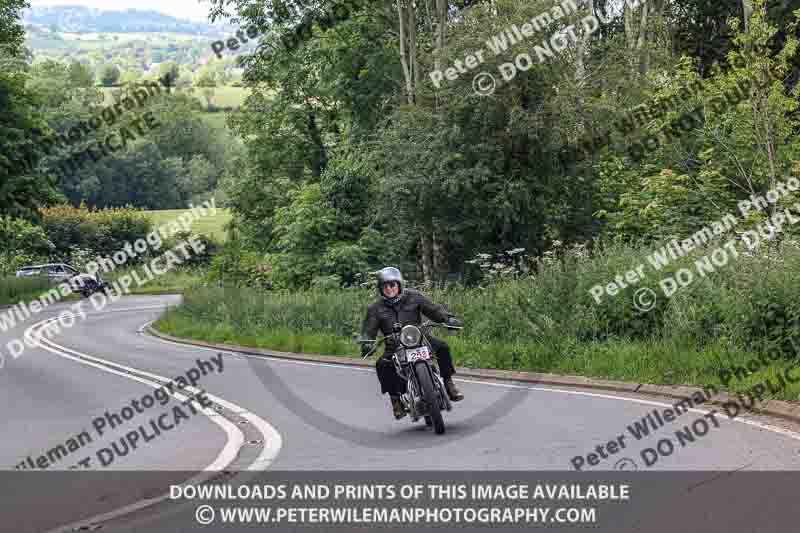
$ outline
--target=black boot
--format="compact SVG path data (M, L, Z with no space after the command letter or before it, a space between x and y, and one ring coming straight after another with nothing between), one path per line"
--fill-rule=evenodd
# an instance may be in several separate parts
M390 396L391 404L394 416L397 420L401 419L407 415L406 411L399 396Z
M455 402L463 400L464 396L455 385L451 377L445 380L445 388L447 393L450 400Z

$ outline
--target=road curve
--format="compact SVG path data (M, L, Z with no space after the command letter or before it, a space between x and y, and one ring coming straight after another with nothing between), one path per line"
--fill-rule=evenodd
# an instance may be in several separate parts
M158 471L122 489L95 488L50 494L58 503L45 516L31 517L27 528L15 525L13 531L39 531L146 501L153 505L109 522L132 531L146 523L148 531L168 523L174 529L182 511L156 498L167 484L185 481L188 473L272 470L287 471L398 470L573 471L576 456L582 456L583 470L717 470L800 471L800 432L787 422L758 418L730 420L718 413L712 423L704 408L689 412L637 442L627 428L656 409L670 408L676 401L633 395L470 380L459 383L467 398L446 415L447 433L437 437L420 424L392 420L386 398L381 396L374 372L357 368L246 356L225 352L223 369L200 377L196 390L177 391L168 404L155 407L52 463L46 471L65 470L157 415L172 416L171 409L193 393L205 391L212 404L183 420L179 424L105 466L90 465L108 476L133 471ZM13 359L8 356L0 375L0 414L3 420L0 467L12 471L85 431L94 436L93 421L148 394L164 383L219 355L216 351L169 343L143 333L142 326L156 319L167 305L179 304L179 296L134 296L121 299ZM711 428L706 434L647 468L640 452L700 418ZM36 324L54 316L67 305L56 305L0 335L0 349ZM15 482L19 493L42 490L40 484ZM622 436L625 445L612 454L606 444ZM606 457L598 454L596 466L585 463L599 444ZM485 410L491 405L508 407L503 414Z

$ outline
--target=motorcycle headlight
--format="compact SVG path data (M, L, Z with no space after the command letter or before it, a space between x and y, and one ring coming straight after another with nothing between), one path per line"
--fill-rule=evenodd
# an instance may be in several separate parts
M418 346L421 342L422 334L419 328L415 326L411 325L407 325L402 328L400 335L400 342L406 347L413 347Z

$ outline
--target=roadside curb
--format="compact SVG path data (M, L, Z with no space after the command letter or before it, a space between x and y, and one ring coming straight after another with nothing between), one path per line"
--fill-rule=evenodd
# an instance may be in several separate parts
M634 393L657 397L665 397L682 400L691 397L695 392L704 396L704 390L698 387L643 384L576 376L490 369L477 369L457 367L456 372L457 377L468 377L496 381L513 381L534 384L593 389L620 392ZM211 343L203 341L174 337L147 326L146 332L156 337L176 343L280 359L324 363L366 368L375 365L360 358L354 358L308 353L301 354L222 343ZM773 416L800 423L800 403L775 400L767 400L761 408L753 409L755 413ZM701 405L711 404L721 406L729 401L734 401L736 397L726 392L720 392Z
M159 295L179 295L183 296L184 292L180 290L173 290L165 289L167 290L160 291L156 290L147 292L131 292L125 295L128 296L138 296Z

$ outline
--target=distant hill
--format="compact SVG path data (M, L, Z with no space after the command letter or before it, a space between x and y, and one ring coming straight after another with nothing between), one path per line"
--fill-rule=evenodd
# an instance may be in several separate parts
M62 6L35 7L25 10L23 19L26 24L41 26L57 32L166 32L189 33L217 33L219 28L206 23L183 20L156 12L131 9L124 11L113 11L94 9L83 6L64 5Z

